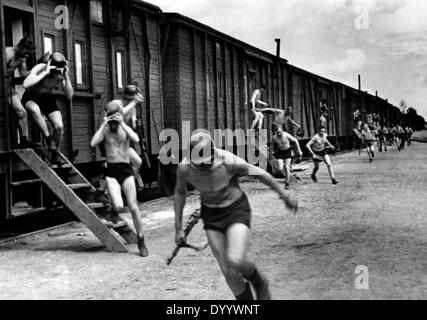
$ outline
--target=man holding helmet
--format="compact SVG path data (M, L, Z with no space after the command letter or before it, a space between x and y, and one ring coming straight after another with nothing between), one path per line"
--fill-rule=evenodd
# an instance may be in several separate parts
M52 152L51 163L61 165L66 164L59 154L59 150L63 133L63 123L61 113L58 107L57 101L54 95L53 91L61 84L67 99L71 100L73 96L73 89L68 72L68 63L63 54L58 52L51 54L47 63L40 63L35 66L25 80L23 85L26 90L22 98L22 104L27 111L31 113L46 140L48 144L48 149ZM45 115L53 127L53 133L51 136L44 117Z

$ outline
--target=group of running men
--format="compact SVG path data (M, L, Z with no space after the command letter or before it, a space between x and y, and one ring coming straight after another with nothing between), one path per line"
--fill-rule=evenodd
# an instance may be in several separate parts
M294 194L289 191L290 166L292 157L291 144L295 144L297 156L302 157L302 152L297 139L286 132L291 125L301 132L302 128L291 119L292 109L285 110L270 108L261 99L265 86L254 91L251 101L254 118L252 128L262 129L263 112L275 113L271 148L286 179L284 188L268 173L225 150L216 148L209 132L205 130L196 130L192 135L190 141L190 152L178 165L174 198L175 224L175 242L180 246L186 241L183 229L183 211L186 201L187 185L191 184L200 192L201 206L201 216L210 246L228 285L237 300L247 300L258 299L271 299L268 281L256 264L248 259L247 255L251 221L251 210L248 198L239 186L239 177L248 176L256 177L279 195L290 212L296 213L298 206L298 202ZM136 106L145 100L136 86L131 85L126 87L121 99L114 100L106 104L104 120L91 140L92 147L102 144L105 149L106 158L105 179L114 211L117 215L123 211L124 204L121 194L124 193L137 232L139 254L143 257L149 256L143 233L141 218L136 196L136 185L134 176L139 170L142 160L131 145L139 142L139 136L135 133L136 123ZM24 38L18 45L7 52L8 62L8 74L12 76L16 69L26 77L23 84L25 91L21 100L15 92L11 94L11 104L19 118L21 148L32 147L27 139L26 122L27 110L31 113L46 139L49 149L52 153L51 162L61 165L62 161L58 154L63 130L62 119L53 91L61 83L66 98L71 99L73 95L73 90L68 73L68 63L63 55L57 52L46 55L29 73L26 69L25 61L35 48L30 39ZM313 158L314 168L311 177L317 183L316 175L321 161L326 163L332 183L337 184L326 148L335 149L327 138L326 128L322 125L306 146ZM51 137L44 118L46 116L55 131ZM361 136L367 136L367 130Z
M394 141L396 141L398 151L400 152L405 149L405 145L410 147L413 133L412 129L409 125L404 126L399 124L389 127L384 124L380 124L380 120L377 115L377 120L369 123L365 123L359 120L353 131L355 135L358 139L356 140L359 150L359 155L364 147L366 149L370 163L375 156L375 145L378 145L378 152L387 152L388 148L393 145Z

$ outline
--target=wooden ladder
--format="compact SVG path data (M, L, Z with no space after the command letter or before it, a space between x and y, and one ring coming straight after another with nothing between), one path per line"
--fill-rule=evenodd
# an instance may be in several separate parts
M118 252L127 252L128 250L119 237L119 235L129 244L137 243L137 237L135 233L129 226L120 216L116 215L114 222L105 217L100 218L97 214L104 214L111 209L109 205L93 202L91 195L95 193L96 189L77 169L63 154L60 154L67 164L61 166L51 165L46 162L32 149L15 149L14 152L40 179L61 201L79 220L87 226L90 230L106 247L109 251Z

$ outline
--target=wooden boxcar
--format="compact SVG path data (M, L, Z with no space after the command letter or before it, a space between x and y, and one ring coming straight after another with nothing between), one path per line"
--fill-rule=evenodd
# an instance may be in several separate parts
M67 101L59 90L54 92L58 97L64 123L64 137L61 149L67 156L71 156L76 148L79 152L74 163L87 168L103 160L100 151L90 147L90 140L103 118L103 108L109 100L119 97L127 84L137 84L141 87L146 98L137 111L144 128L143 136L148 144L149 154L156 155L159 151L158 133L163 127L163 106L160 51L160 28L161 10L156 6L137 0L108 0L104 1L70 0L0 0L0 46L4 48L14 46L24 36L30 36L36 41L37 51L30 64L47 51L61 51L69 61L70 75L74 89L73 101ZM0 219L14 217L13 206L22 190L15 193L11 185L12 180L27 168L18 163L11 152L18 143L15 121L16 116L8 104L9 85L2 80L0 91L0 190L7 201L1 201ZM30 140L40 142L40 135L34 127L32 118L29 114ZM0 77L4 80L5 60L5 53L2 49L0 55L1 62ZM20 80L15 78L16 89L21 95ZM61 23L63 27L57 28L54 22ZM43 207L42 198L38 204Z
M272 106L283 108L287 106L286 93L287 82L286 69L287 61L215 30L194 20L175 13L166 13L161 27L162 33L162 55L165 127L174 128L180 130L183 121L190 121L191 129L202 128L210 130L227 128L233 130L241 128L246 129L250 127L252 120L249 101L252 91L262 84L266 84L268 88L263 99ZM267 128L270 125L267 119Z
M305 135L299 139L306 140L315 134L320 124L320 101L326 101L329 110L326 122L329 135L336 144L344 147L352 145L353 131L355 119L353 115L358 109L361 114L376 112L383 118L390 117L392 106L380 98L325 78L289 64L287 60L259 49L211 28L194 20L176 13L164 13L161 25L162 44L163 87L165 108L164 112L165 126L180 130L183 121L190 121L191 129L204 128L212 131L217 128L234 130L239 128L246 129L250 127L252 120L249 101L252 91L264 83L268 88L263 99L271 106L283 109L292 106L294 111L293 118L305 131ZM271 117L266 117L265 125L270 137ZM296 133L291 127L291 134Z

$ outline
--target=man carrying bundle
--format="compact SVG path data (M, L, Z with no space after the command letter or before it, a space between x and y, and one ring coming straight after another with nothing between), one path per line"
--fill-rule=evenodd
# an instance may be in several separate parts
M258 300L271 299L267 280L254 263L247 259L247 249L251 223L251 210L247 196L240 188L238 178L247 175L255 176L262 182L278 193L289 209L293 211L297 211L297 201L289 192L282 190L273 177L263 170L246 162L242 159L227 151L215 148L210 133L203 131L197 131L191 136L190 147L190 156L184 157L178 167L174 201L176 236L176 241L178 245L185 242L185 236L182 226L183 209L185 205L187 184L191 184L200 191L201 203L201 215L211 249L232 292L238 300L253 300L250 284L254 287Z

